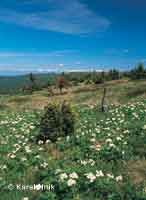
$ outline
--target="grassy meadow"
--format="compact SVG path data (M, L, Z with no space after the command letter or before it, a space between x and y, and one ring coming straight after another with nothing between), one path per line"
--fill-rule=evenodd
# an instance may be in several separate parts
M108 112L102 113L100 109L101 100L103 93L103 84L95 85L90 84L86 85L82 84L64 89L62 94L55 88L53 97L48 95L48 90L44 89L28 94L0 95L0 195L0 200L98 200L146 200L146 81L131 81L127 79L122 79L115 81L110 81L104 84L107 89L106 100L108 107ZM60 102L66 100L72 104L77 116L74 134L66 137L60 137L55 143L48 140L44 143L41 140L36 143L35 139L39 131L39 127L40 119L43 114L43 108L50 102ZM23 190L23 185L33 186L35 183L36 189L34 190L29 187ZM46 188L42 190L41 185L48 186L53 186L53 188Z

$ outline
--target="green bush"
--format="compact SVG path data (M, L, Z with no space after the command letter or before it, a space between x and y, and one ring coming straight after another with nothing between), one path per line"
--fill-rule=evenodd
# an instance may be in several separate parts
M40 124L40 132L39 139L45 141L48 139L50 139L52 141L56 141L58 137L61 137L73 134L74 133L75 119L75 114L72 109L70 105L65 102L64 102L60 104L50 103L45 109L44 115L42 116Z
M136 68L135 66L135 68L131 70L130 75L131 79L134 80L141 80L146 78L146 72L145 67L143 63L139 63L137 66Z

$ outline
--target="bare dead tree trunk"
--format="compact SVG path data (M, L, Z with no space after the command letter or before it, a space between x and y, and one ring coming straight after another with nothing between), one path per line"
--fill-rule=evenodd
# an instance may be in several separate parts
M64 88L60 87L59 86L60 94L62 94L62 89Z
M104 88L103 95L101 102L101 110L102 112L106 112L106 107L107 107L105 103L105 99L107 90L108 89Z
M53 96L54 94L52 87L50 87L52 86L48 87L48 96Z

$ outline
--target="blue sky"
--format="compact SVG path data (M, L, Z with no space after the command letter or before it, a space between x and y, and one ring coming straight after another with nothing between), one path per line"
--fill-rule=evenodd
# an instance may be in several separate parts
M67 70L106 69L115 67L120 69L131 68L139 62L146 62L146 0L140 0L63 0L1 0L0 7L0 74L7 73L13 73L17 72L22 73L26 73L32 71L41 72L54 70L59 71Z

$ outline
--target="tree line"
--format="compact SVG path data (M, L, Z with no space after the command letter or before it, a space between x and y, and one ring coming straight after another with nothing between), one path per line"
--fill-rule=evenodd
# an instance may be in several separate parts
M32 92L44 88L52 88L52 86L58 88L61 94L64 87L65 88L71 86L76 86L82 84L102 84L108 81L117 80L121 79L126 78L133 80L139 80L146 79L146 71L145 67L143 63L139 63L135 68L129 71L121 71L117 69L112 69L108 71L103 71L99 72L95 71L91 72L74 72L66 73L64 72L60 74L54 74L53 78L48 78L48 80L45 84L40 86L38 81L34 74L30 73L28 76L28 77L30 84L24 87L23 90ZM51 94L51 89L50 92Z

